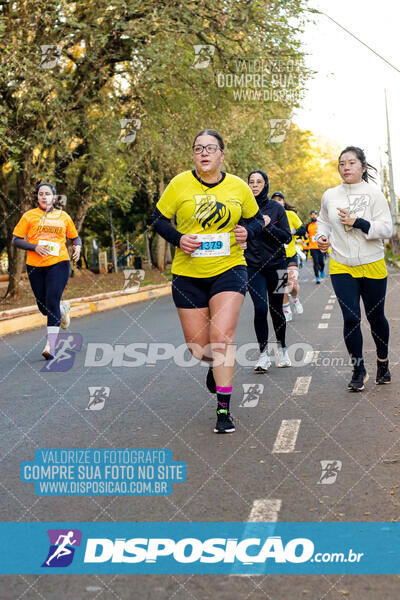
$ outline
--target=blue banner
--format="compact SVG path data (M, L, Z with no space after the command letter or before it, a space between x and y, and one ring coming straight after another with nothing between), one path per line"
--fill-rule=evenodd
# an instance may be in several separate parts
M106 522L40 523L2 522L0 526L0 535L3 542L0 549L0 574L106 574L264 574L400 574L400 523L230 523L226 522L182 523L110 523Z

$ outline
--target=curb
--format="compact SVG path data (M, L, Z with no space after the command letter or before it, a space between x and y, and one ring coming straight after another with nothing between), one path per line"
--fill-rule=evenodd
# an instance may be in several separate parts
M152 298L162 297L171 293L171 283L165 285L155 286L150 290L140 291L133 294L125 294L121 296L116 296L116 292L109 292L113 296L97 299L86 298L70 299L71 307L70 314L72 318L84 316L91 313L114 309L129 304L148 300ZM35 314L24 314L6 319L0 322L0 336L23 331L29 329L45 325L45 321L46 317L41 314L36 307L25 307L25 311L21 310L23 312L27 312L35 309Z

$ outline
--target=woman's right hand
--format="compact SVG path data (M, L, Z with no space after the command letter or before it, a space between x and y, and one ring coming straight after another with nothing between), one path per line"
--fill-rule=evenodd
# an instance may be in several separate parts
M192 234L186 234L181 236L179 244L180 247L183 252L190 255L191 254L201 245L201 241L197 240L197 236Z
M263 215L264 223L264 227L266 227L270 224L271 220L270 216L266 215Z
M325 236L323 236L319 238L317 242L319 250L320 250L324 253L326 253L330 245L330 243Z
M38 255L43 256L49 255L49 251L45 246L41 245L36 245L35 250L35 251Z

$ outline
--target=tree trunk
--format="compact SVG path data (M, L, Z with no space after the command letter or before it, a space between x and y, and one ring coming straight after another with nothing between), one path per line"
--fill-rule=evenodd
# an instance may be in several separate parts
M9 266L9 282L5 297L12 299L17 299L19 295L19 284L24 263L25 255L25 251L16 248L11 244L12 240L12 233L23 212L27 210L31 207L29 191L29 185L30 157L26 160L26 164L22 164L16 179L17 187L17 203L10 202L10 207L8 213L8 218L6 222L7 236L7 246Z
M156 265L158 269L162 272L164 272L166 267L166 261L167 249L168 245L167 241L163 238L157 233L155 242L156 246ZM159 189L158 188L159 197L161 197L164 191L165 187L163 177L161 172L160 176Z
M156 265L160 272L165 272L166 256L167 241L163 238L156 232L155 239L155 261Z
M171 244L167 243L166 248L165 259L165 263L166 265L170 265L172 262Z
M151 268L153 267L151 254L150 246L149 233L147 229L145 232L146 251L149 268Z
M75 193L77 200L78 206L73 220L78 233L80 232L83 223L86 216L88 210L92 202L93 197L93 193L84 180L88 168L84 165L81 169L77 178L75 189ZM67 211L68 213L68 206Z
M5 296L6 297L14 300L18 298L19 294L19 284L23 268L25 257L25 251L12 246L11 242L12 236L7 241L7 245L9 268L9 281L7 290Z
M400 254L400 243L399 234L396 230L390 240L391 249L394 256ZM396 229L397 231L397 226Z

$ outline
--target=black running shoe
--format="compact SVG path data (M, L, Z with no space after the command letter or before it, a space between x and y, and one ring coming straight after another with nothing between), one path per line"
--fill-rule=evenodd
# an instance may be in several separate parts
M208 390L213 394L216 394L216 384L213 373L213 371L211 365L208 370L206 381L206 385Z
M387 361L379 361L378 359L377 364L377 373L375 382L377 385L390 384L391 382L391 375L388 367L389 363L387 359Z
M354 368L352 378L348 385L349 391L354 392L360 392L364 390L364 385L368 380L369 376L365 369L358 369Z
M213 432L218 433L232 433L235 431L235 427L233 421L229 412L225 409L217 409L217 422Z
M50 344L51 343L47 342L45 347L42 353L42 356L47 360L53 360L54 358L54 356L51 351Z

